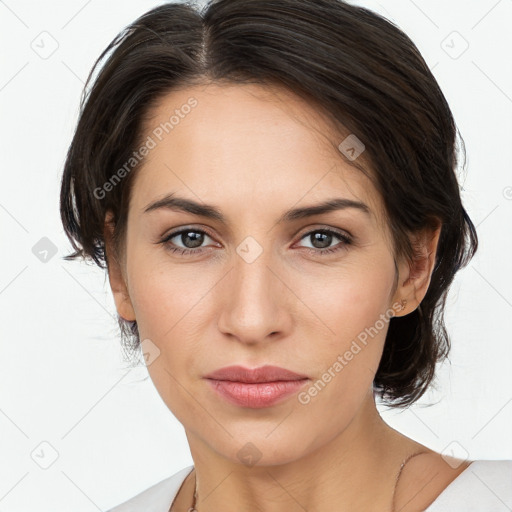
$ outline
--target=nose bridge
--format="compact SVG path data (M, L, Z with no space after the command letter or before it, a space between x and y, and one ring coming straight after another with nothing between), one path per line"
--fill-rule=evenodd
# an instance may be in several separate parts
M262 244L249 235L236 248L236 253L233 257L233 264L226 284L229 296L221 313L219 327L223 332L233 334L242 341L253 342L264 339L271 333L279 331L284 328L282 323L284 315L281 293L282 283L271 269L276 266L273 260L273 251L268 243Z

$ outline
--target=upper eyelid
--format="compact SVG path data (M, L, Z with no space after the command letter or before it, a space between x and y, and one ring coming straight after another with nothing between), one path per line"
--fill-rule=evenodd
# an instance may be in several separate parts
M202 227L184 226L186 227L180 228L176 228L176 230L172 230L168 233L161 236L162 240L167 240L176 236L184 233L188 231L203 232L208 236L213 239L216 237L212 234L206 229Z
M345 236L352 239L352 234L346 230L329 226L325 226L319 227L312 227L305 228L305 231L297 235L301 238L313 232L324 231L328 231L328 232L336 234L340 236Z

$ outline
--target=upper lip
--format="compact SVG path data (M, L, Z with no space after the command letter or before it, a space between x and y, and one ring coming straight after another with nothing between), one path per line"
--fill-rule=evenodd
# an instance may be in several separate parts
M253 383L300 380L308 378L308 377L280 367L269 365L262 366L257 368L251 369L236 365L221 368L212 372L205 376L205 378L216 380L221 380L238 382Z

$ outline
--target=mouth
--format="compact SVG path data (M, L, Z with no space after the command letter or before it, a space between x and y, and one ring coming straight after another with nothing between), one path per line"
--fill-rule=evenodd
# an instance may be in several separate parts
M232 366L219 369L205 376L213 391L233 405L250 408L260 408L269 407L277 404L292 396L310 380L307 376L279 367L268 365L254 369L250 369L239 366Z

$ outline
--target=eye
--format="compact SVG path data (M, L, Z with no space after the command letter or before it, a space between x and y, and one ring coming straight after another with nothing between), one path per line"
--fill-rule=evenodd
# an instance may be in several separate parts
M206 249L200 246L205 242L205 239L213 240L205 231L192 228L186 228L171 233L158 243L163 244L166 248L172 252L177 252L181 254L190 254L203 252Z
M201 247L207 239L213 240L209 234L203 230L191 228L185 228L170 233L159 242L165 246L167 250L184 255L198 254L205 251L206 247ZM335 252L346 249L346 246L352 243L352 238L347 234L330 229L325 228L311 231L302 236L300 240L310 239L312 242L312 247L302 247L311 253L322 255ZM340 242L333 247L331 245L337 238Z
M352 240L350 236L344 233L329 229L320 229L311 231L302 236L301 240L308 239L312 241L312 247L305 247L310 253L322 255L335 252L346 249L346 246L351 244ZM342 241L333 247L329 247L335 239Z

